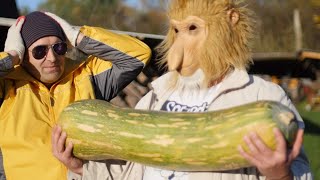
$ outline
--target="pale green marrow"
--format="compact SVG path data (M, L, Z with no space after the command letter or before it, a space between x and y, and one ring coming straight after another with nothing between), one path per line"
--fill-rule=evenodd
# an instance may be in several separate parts
M213 171L234 169L249 166L249 164L239 153L237 149L238 145L242 145L246 148L242 137L250 132L257 132L267 145L274 150L276 142L275 143L273 128L279 127L290 145L294 139L298 129L297 122L293 113L286 107L277 102L267 101L263 101L257 102L222 110L199 113L176 113L157 111L138 110L127 108L119 108L105 101L97 100L83 100L71 104L62 111L59 119L59 123L66 132L68 137L67 141L72 141L74 145L73 153L76 157L88 160L121 159L140 163L156 167L173 170L188 171Z

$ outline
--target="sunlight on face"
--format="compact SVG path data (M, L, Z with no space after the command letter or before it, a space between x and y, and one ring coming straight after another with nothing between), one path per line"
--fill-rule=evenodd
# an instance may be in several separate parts
M59 80L59 79L62 75L64 71L65 60L65 56L63 55L57 55L52 48L49 48L48 52L47 52L46 56L41 59L35 59L32 54L32 50L36 47L40 45L52 45L62 41L57 37L53 36L49 36L47 37L41 38L33 43L28 49L28 53L27 57L23 63L25 63L23 65L30 74L34 77L42 82L47 86L49 86Z

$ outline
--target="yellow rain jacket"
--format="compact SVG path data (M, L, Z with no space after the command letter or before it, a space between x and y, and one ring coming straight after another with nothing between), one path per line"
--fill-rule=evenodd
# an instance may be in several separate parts
M100 28L84 26L80 31L86 36L76 48L88 56L81 60L73 60L66 58L66 67L63 77L49 89L43 84L34 78L20 66L12 67L12 61L6 52L0 53L0 145L2 151L4 170L8 180L61 180L66 179L67 171L64 165L57 160L52 154L51 149L51 131L64 107L77 100L94 98L108 100L114 97L139 74L151 56L151 51L148 46L136 39L126 35L119 35Z

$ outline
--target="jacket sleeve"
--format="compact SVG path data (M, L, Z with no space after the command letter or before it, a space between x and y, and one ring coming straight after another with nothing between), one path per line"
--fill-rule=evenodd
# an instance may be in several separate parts
M150 91L140 99L138 103L136 104L135 109L146 110L152 110L153 108L152 109L152 104L156 101L155 98L155 96L152 90Z
M9 55L8 53L4 52L0 52L0 77L3 77L13 70L13 68L14 68L12 59Z
M1 107L4 100L4 95L5 97L4 90L4 82L0 77L0 107Z
M117 34L101 28L84 26L80 30L85 36L77 48L89 56L87 63L92 72L91 80L95 89L95 94L97 99L101 99L110 100L114 97L138 75L149 60L151 56L151 50L147 45L135 38L125 35Z
M290 99L286 94L284 90L278 85L273 84L266 88L261 88L261 89L259 93L259 99L268 99L280 102L281 104L285 105L291 109L294 112L297 119L299 128L304 129L305 127L304 123L302 118L293 104ZM292 173L293 171L294 179L308 180L312 180L312 175L310 166L309 161L305 153L303 148L301 148L300 153L296 159L292 161L291 168Z
M292 162L291 167L291 171L293 172L294 178L295 179L308 180L312 179L312 176L309 161L305 153L303 148L301 148L300 152L297 158ZM285 105L289 107L295 114L296 117L298 121L299 128L300 128L304 129L305 127L304 123L302 119L302 118L293 104L289 98L285 93L283 89L281 87L280 94L280 102Z
M1 108L4 98L4 83L2 79L1 78L13 69L12 61L8 54L4 52L1 52L0 55L0 106ZM3 164L3 159L1 149L0 150L0 179L5 179L5 174Z
M13 70L13 65L12 60L9 55L8 53L4 52L0 52L0 106L0 108L2 104L4 99L4 82L2 78L1 80L1 77L3 77Z
M6 179L5 172L4 173L3 159L2 152L0 148L0 180Z

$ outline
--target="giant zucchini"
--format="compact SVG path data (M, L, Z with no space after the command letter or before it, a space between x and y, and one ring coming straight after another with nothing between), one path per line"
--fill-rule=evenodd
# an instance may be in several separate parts
M189 171L206 171L225 170L239 168L249 166L248 162L242 157L237 150L237 145L242 145L247 149L243 140L243 136L253 131L257 132L268 146L274 149L276 143L273 132L274 127L279 127L290 145L294 139L298 128L297 123L292 112L286 107L278 103L269 101L261 101L231 108L223 110L200 113L175 113L155 111L137 110L126 108L119 108L107 102L99 100L82 100L69 105L60 115L59 122L63 130L67 132L68 137L67 142L72 141L74 145L73 153L76 157L87 160L120 159L127 160L165 169Z

